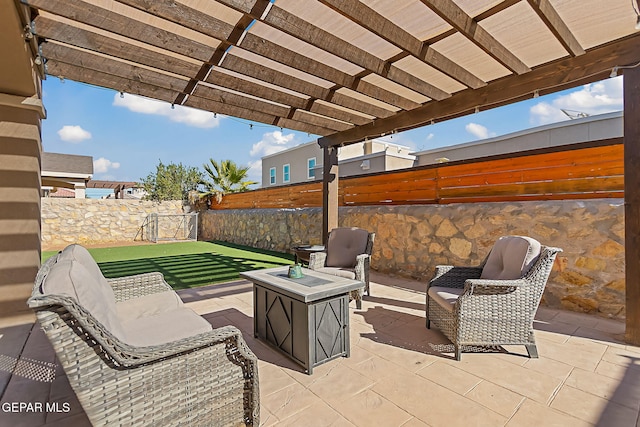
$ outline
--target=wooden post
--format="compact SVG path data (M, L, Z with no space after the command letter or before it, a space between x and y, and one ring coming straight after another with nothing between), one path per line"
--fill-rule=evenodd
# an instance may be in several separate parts
M24 36L25 26L31 17L29 8L19 2L0 0L0 27L2 31L3 56L0 67L0 253L0 328L16 325L32 323L35 319L33 311L27 307L26 301L30 297L35 277L41 262L41 121L46 115L40 98L41 90L39 70L33 59L33 50Z
M625 221L625 271L626 293L626 332L625 337L627 342L634 345L640 345L640 67L624 70L624 159Z
M326 245L328 239L328 235L330 231L338 226L338 187L339 183L338 170L338 146L323 147L324 156L323 169L323 229L322 242Z

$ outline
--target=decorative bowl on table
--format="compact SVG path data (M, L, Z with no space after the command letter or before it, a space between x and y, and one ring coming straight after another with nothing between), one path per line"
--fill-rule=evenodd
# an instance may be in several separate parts
M296 265L289 266L288 275L289 278L298 279L303 277L302 268L300 264L296 264Z

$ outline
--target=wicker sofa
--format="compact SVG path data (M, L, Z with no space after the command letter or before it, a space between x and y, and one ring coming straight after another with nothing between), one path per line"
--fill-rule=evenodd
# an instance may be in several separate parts
M544 246L532 238L521 236L504 236L497 241L481 266L471 267L437 266L434 277L427 286L426 299L426 325L429 329L432 323L454 344L455 358L460 361L462 350L476 347L524 344L530 357L537 358L538 354L534 336L533 321L556 256L562 249Z
M124 426L259 426L259 397L257 360L245 343L239 330L231 326L213 329L207 321L185 306L180 298L164 280L159 272L106 280L89 252L80 245L71 245L47 261L39 270L29 304L36 312L37 318L51 343L74 391L93 425Z

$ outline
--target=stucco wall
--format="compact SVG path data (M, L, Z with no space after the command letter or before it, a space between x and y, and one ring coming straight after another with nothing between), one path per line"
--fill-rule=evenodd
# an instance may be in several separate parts
M132 242L136 240L142 240L142 226L150 213L167 214L183 214L184 210L182 201L169 201L160 203L149 201L114 199L68 199L42 198L41 204L42 224L42 244L44 249L63 247L71 243L92 244L119 242Z
M430 279L434 268L437 264L477 265L485 257L494 241L500 236L510 234L532 236L543 244L563 248L558 264L549 281L542 303L550 306L620 318L624 317L625 298L624 291L624 204L620 198L582 201L511 202L506 203L359 207L341 207L339 213L340 226L358 226L376 233L371 267L383 273L411 277L426 281ZM273 250L289 251L292 246L303 243L320 244L322 218L320 208L300 209L268 209L209 211L200 214L200 239L216 239Z

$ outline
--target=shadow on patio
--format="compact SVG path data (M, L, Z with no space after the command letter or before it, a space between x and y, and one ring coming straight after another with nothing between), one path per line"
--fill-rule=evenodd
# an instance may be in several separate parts
M253 337L252 285L244 280L178 291L184 301L216 327L231 324L241 329L248 344L260 360L261 420L264 426L324 425L365 426L375 425L394 426L486 425L491 426L567 425L636 426L640 407L640 349L622 343L623 323L601 318L540 307L535 326L541 359L529 359L523 346L504 346L484 352L464 353L460 362L453 361L452 344L436 329L426 330L424 314L424 283L385 276L373 273L371 297L365 297L362 310L351 309L351 357L338 359L315 368L312 376L306 375L301 367ZM0 383L3 392L0 425L29 426L86 426L88 422L53 354L51 347L39 327L25 326L2 329L0 341ZM10 402L55 402L59 411L11 413Z

